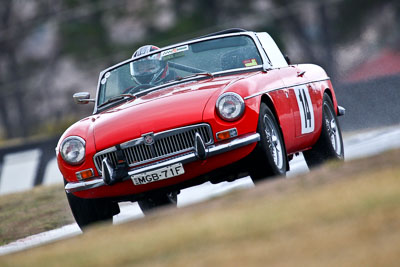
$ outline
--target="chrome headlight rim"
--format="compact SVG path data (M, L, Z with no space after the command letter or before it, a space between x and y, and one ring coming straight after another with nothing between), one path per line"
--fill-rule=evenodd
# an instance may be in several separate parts
M216 104L216 109L219 116L222 119L229 122L235 121L241 118L243 115L245 108L245 104L243 99L239 94L232 92L228 92L221 94L218 98ZM220 104L223 99L227 97L232 97L238 101L238 103L240 106L239 110L236 115L232 117L228 117L223 114L220 109Z
M86 154L86 143L84 139L78 136L70 136L66 138L62 141L62 142L59 149L59 152L63 160L67 163L71 165L78 165L84 162ZM83 153L77 158L80 160L73 161L69 160L66 156L63 150L64 146L68 143L67 142L75 141L73 140L80 142L83 148Z

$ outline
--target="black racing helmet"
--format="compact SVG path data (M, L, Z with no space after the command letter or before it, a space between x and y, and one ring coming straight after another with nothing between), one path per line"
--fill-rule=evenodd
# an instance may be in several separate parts
M160 54L154 54L156 55L149 56L130 63L130 71L133 78L138 84L150 84L152 85L161 83L167 75L168 69L166 62L162 60ZM135 58L149 53L159 49L157 46L151 45L145 45L136 50L131 58Z

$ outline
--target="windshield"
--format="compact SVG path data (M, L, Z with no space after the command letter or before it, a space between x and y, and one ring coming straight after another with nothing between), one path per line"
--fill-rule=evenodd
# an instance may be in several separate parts
M110 99L122 94L135 94L153 87L195 76L198 72L200 77L204 77L207 73L209 77L212 73L243 68L247 68L262 65L262 61L260 55L254 42L249 36L235 36L203 41L195 43L177 46L146 57L133 60L109 71L104 74L100 82L98 105L101 105Z

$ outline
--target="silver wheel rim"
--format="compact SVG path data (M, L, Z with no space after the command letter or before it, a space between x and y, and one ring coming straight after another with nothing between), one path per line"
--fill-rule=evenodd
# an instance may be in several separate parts
M327 131L333 148L337 155L341 155L342 145L339 131L335 117L330 107L326 104L324 104L324 110L325 116L324 118Z
M270 151L272 155L275 165L280 169L282 169L283 165L283 151L282 146L277 130L274 125L275 124L271 121L270 117L265 114L263 119L264 125L264 129L266 136L268 147L267 147Z

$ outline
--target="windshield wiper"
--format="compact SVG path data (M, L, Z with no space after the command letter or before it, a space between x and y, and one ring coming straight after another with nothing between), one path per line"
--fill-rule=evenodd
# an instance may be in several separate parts
M182 77L178 77L174 80L180 81L184 79L200 76L207 76L212 78L214 77L212 73L210 72L201 72L197 73L194 73L194 74Z
M128 94L123 94L116 96L112 97L105 102L99 105L98 104L98 108L105 106L111 103L121 101L119 100L124 100L130 98L128 99L135 98L133 99L138 98L134 95Z

